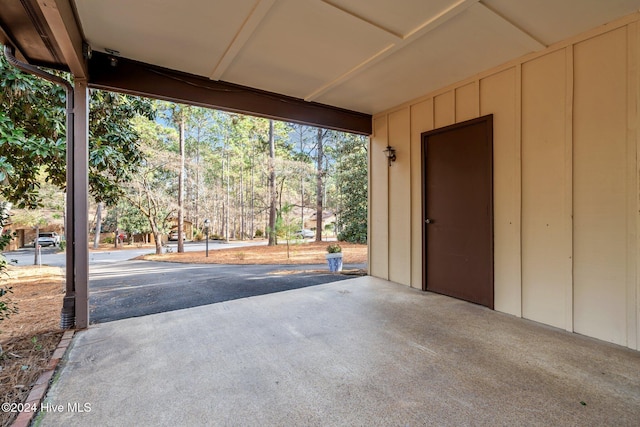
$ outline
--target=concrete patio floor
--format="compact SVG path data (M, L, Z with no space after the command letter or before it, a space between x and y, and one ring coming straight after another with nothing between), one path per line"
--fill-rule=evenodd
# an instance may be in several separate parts
M364 425L456 425L577 425L638 425L640 421L640 353L517 318L444 296L422 292L378 279L364 277L329 284L101 324L76 334L59 376L48 393L44 404L65 406L63 412L45 412L38 417L42 426L203 425ZM75 403L86 412L70 411Z

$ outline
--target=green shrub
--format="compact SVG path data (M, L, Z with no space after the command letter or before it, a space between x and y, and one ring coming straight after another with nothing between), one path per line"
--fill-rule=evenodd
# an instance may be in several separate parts
M0 287L0 320L4 320L5 318L9 318L11 314L18 312L17 306L8 296L8 294L12 293L12 287L4 285ZM5 202L0 202L0 230L3 230L9 219L8 204ZM0 236L0 252L4 250L8 246L12 239L16 237L16 232L4 231ZM0 253L0 280L3 279L3 275L7 274L6 270L9 263L2 253Z
M367 228L366 224L359 224L355 225L350 225L342 232L338 234L338 240L347 242L365 244L367 243Z
M330 253L341 253L342 251L342 249L340 245L336 244L332 244L328 246L327 247L327 252Z
M263 237L264 235L263 231L259 229L258 228L255 232L255 237Z

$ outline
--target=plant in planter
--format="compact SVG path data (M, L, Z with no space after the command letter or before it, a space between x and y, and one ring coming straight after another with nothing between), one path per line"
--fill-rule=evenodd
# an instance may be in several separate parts
M330 272L338 272L342 271L343 259L342 249L340 245L336 244L332 244L327 247L327 252L328 252L325 256L327 260L329 267Z

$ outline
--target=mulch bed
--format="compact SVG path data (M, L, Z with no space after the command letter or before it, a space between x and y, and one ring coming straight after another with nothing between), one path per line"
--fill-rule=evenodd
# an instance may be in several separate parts
M56 267L10 267L8 277L2 279L1 285L12 287L11 292L7 295L17 306L18 312L0 322L0 345L2 349L0 356L0 403L8 403L13 405L13 409L17 408L16 404L22 404L42 372L47 370L51 357L61 339L63 332L59 327L60 315L64 293L64 278L61 269ZM1 410L0 415L0 426L9 426L18 414L13 410L8 411Z
M246 265L251 264L273 264L277 265L298 264L326 264L325 256L327 246L337 242L302 242L298 243L292 243L287 247L286 243L281 243L276 246L251 246L223 249L209 250L209 257L205 257L205 251L197 252L185 252L181 253L173 252L160 255L146 255L136 258L145 260L156 261L191 263L232 264ZM339 242L342 249L344 264L367 263L367 245Z

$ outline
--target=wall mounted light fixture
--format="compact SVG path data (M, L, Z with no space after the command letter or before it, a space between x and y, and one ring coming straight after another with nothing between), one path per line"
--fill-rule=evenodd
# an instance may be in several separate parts
M396 150L392 147L388 145L384 151L385 154L388 160L388 166L390 167L392 163L396 161Z

